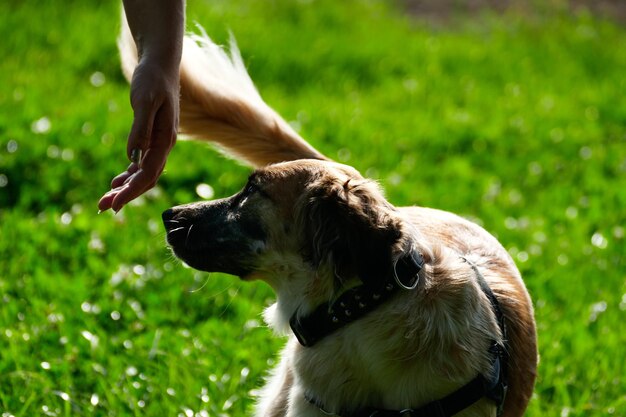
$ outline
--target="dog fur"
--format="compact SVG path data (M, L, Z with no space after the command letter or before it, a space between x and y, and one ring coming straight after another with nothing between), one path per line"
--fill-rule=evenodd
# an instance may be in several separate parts
M488 349L491 340L503 340L489 301L479 285L477 274L469 262L476 266L496 296L506 317L509 387L502 416L522 416L533 391L537 364L536 334L531 301L514 262L497 240L476 224L444 211L420 207L395 207L387 201L377 183L362 177L354 168L332 162L305 142L283 119L264 103L247 73L234 42L229 56L204 35L186 38L181 66L181 108L180 131L194 138L216 142L228 152L256 168L242 192L224 199L178 206L164 213L169 243L175 254L196 269L234 274L245 280L263 279L276 291L276 303L265 311L265 320L277 333L289 336L279 363L262 390L254 415L266 417L322 417L324 413L304 399L304 392L314 395L331 411L369 406L398 410L413 408L443 397L482 373L490 373L491 361ZM384 281L398 259L416 250L426 262L417 289L400 292L373 312L325 338L313 347L301 347L289 329L289 318L294 314L305 315L321 303L335 299L341 292L362 282L374 286ZM126 29L119 41L125 75L130 78L137 61L133 42ZM457 415L462 416L496 416L495 404L484 398Z

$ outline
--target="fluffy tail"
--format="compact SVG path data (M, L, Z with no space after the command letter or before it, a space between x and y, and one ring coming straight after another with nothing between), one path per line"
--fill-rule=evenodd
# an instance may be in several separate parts
M295 132L287 122L264 102L255 87L246 70L234 39L230 40L230 55L217 45L204 32L200 35L185 36L180 72L181 92L179 132L192 138L218 143L228 153L256 167L278 162L300 159L327 159ZM125 20L121 35L118 41L124 75L130 80L137 63L137 53L135 43Z

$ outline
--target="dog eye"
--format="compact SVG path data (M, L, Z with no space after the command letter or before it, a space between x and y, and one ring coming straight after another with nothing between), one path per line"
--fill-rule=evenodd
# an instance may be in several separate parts
M266 192L266 190L256 183L254 182L249 182L246 186L244 190L244 195L258 194L259 196L264 198L271 199L270 195Z
M252 183L248 183L244 188L241 193L242 200L243 199L245 199L259 192L259 190L258 186Z
M248 198L257 193L259 190L258 186L252 183L248 183L239 194L236 200L238 204L244 201Z
M255 183L250 181L245 186L242 190L237 196L234 200L236 204L240 204L246 201L250 196L256 195L262 197L268 198L268 194L263 190Z
M258 189L258 188L255 184L251 183L248 183L245 188L244 190L244 194L247 195L249 195L254 193L259 190Z

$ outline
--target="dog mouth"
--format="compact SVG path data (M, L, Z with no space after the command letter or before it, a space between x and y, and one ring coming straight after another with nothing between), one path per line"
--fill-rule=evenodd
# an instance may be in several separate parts
M166 232L166 240L174 255L191 267L200 271L226 273L244 278L253 272L251 265L252 257L241 238L228 232L228 228L220 227L212 227L204 222L202 216L192 216L184 211L177 211L170 209L164 212L162 216Z

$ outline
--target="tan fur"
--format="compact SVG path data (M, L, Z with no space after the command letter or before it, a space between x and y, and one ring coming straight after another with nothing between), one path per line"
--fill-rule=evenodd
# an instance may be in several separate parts
M522 416L532 394L537 366L536 334L531 301L512 259L496 239L478 226L451 213L420 207L397 208L387 202L377 184L364 178L353 168L331 162L306 143L290 126L263 102L247 74L234 45L229 58L206 37L186 38L181 73L181 131L193 137L214 141L258 168L253 179L263 193L254 193L239 201L241 212L263 227L267 238L255 250L254 271L244 278L268 281L277 294L277 302L265 312L265 319L278 333L290 335L279 364L262 391L255 413L258 417L322 417L323 413L304 399L304 391L313 394L331 410L353 407L372 406L398 410L422 405L451 393L481 373L490 372L489 342L502 339L490 304L469 261L476 265L497 297L505 313L508 330L509 386L503 417ZM357 271L361 262L395 262L410 251L419 251L426 263L417 289L400 293L374 311L324 339L311 349L300 346L288 327L289 318L294 314L303 315L364 279ZM462 416L495 416L495 405L485 398L457 415ZM124 71L129 78L136 63L128 35L120 37ZM176 208L189 219L202 213L201 206ZM389 241L388 251L375 252L377 241ZM386 279L382 276L367 279Z

